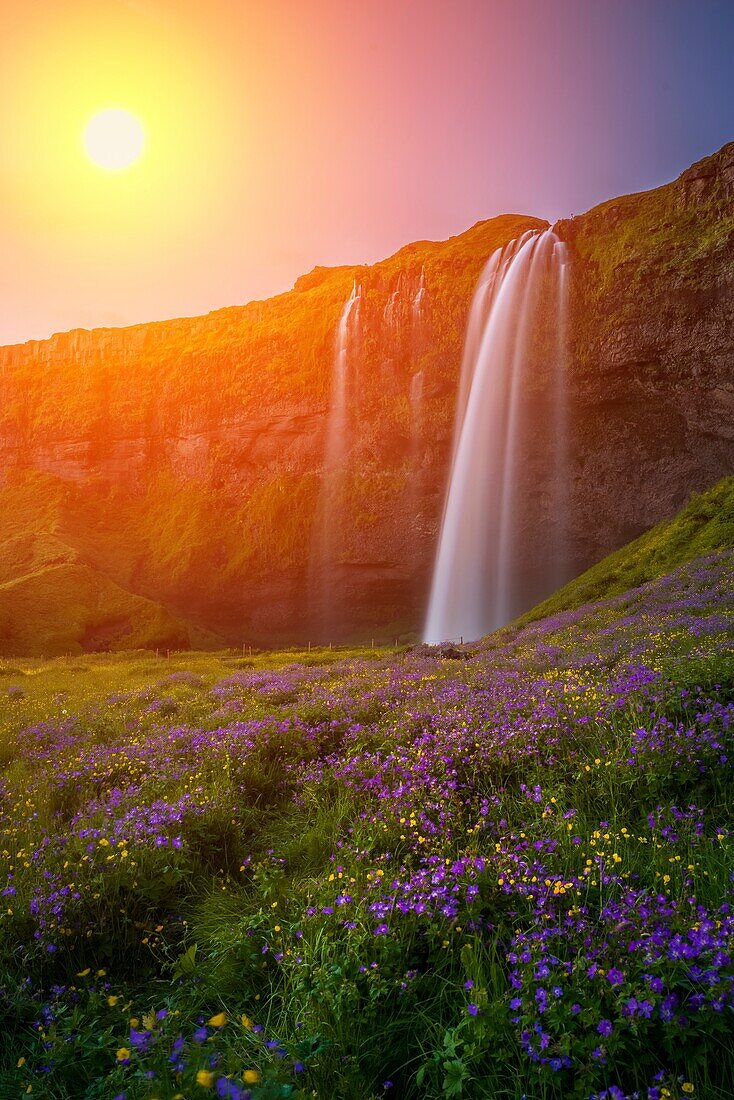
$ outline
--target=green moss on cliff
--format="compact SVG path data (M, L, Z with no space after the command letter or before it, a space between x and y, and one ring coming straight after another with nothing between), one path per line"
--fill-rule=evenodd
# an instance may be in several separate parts
M633 333L644 346L653 318L659 322L658 329L674 330L694 302L700 320L708 309L715 308L715 288L734 277L734 143L688 169L677 180L653 190L614 198L577 217L560 223L561 232L571 246L574 261L571 268L572 302L571 338L576 362L592 368L611 354L618 358L621 347ZM660 353L659 340L653 337L647 350Z
M709 263L702 267L700 261L725 248L734 230L734 208L720 169L730 155L734 158L733 145L689 168L678 180L653 190L619 197L601 204L582 216L564 224L579 259L594 271L593 293L602 299L623 272L625 289L643 284L653 270L677 284L714 277L717 268Z

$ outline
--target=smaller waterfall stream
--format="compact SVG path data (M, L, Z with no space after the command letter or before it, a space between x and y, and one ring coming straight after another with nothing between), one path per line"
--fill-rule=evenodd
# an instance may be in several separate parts
M340 599L339 582L333 567L338 560L341 547L342 498L348 467L350 440L350 424L356 396L356 350L359 346L362 296L362 289L356 282L343 307L336 330L329 409L324 450L323 473L311 545L309 576L310 617L315 626L327 636Z
M327 481L344 466L349 441L348 436L350 401L353 388L350 369L351 363L350 352L359 324L361 292L355 281L352 291L342 310L336 334L332 376L332 385L325 451L325 474Z
M410 318L410 360L414 373L410 374L409 393L409 422L410 444L408 474L409 480L408 502L414 560L418 561L423 553L424 539L422 519L425 486L423 469L424 435L424 372L421 366L427 343L427 292L424 267L422 266L417 288L412 298Z
M414 553L418 552L422 535L419 523L423 493L422 458L424 425L423 392L423 371L418 371L411 378L409 396L410 433L409 474L409 508L415 546Z
M418 288L414 297L412 306L413 318L413 322L414 326L419 325L422 319L422 313L424 300L426 295L425 274L425 268L422 266Z

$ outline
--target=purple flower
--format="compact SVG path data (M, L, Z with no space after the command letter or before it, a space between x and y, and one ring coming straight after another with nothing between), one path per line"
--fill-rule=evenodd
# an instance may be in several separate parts
M144 1053L149 1047L151 1040L151 1036L150 1032L144 1031L139 1031L131 1026L129 1033L129 1038L131 1046L139 1052Z

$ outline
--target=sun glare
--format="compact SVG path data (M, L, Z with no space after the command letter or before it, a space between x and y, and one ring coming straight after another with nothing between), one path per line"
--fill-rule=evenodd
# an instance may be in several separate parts
M98 166L109 171L117 171L128 167L135 163L141 155L145 141L145 135L139 119L126 110L115 108L102 111L93 116L86 127L84 135L84 143L88 156Z

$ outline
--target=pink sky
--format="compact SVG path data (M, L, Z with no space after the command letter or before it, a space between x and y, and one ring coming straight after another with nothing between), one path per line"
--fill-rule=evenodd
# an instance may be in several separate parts
M0 0L3 30L0 46L0 240L0 344L47 336L55 331L192 314L277 293L316 264L372 262L414 239L443 238L500 212L523 212L554 220L618 193L654 186L734 137L731 6L670 0L556 0L476 0L205 0ZM140 88L140 116L152 118L149 166L113 183L85 176L71 128L72 110L95 112L95 79L109 99L118 73L122 92Z

